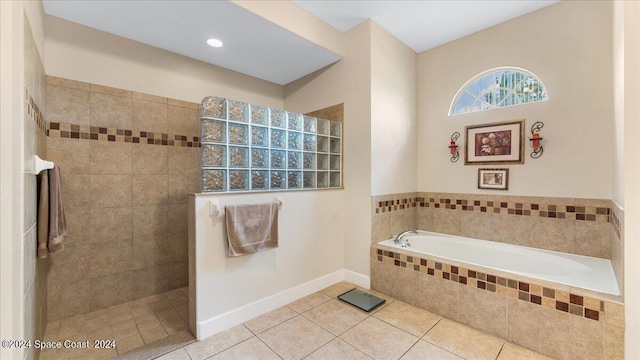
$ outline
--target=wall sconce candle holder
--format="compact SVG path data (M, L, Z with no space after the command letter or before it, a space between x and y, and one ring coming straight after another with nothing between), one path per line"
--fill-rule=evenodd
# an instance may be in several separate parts
M450 161L454 163L458 161L459 157L458 145L456 143L460 136L460 132L454 132L451 136L450 145L447 147L449 147L451 156Z
M530 157L535 159L542 156L544 150L542 144L543 137L540 136L540 129L545 126L541 121L537 121L532 125L531 130L532 137L530 138L531 146L534 150L530 153Z

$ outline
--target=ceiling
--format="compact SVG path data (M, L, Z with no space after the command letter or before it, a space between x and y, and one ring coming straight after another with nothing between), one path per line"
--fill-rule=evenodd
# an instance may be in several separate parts
M340 56L257 15L229 1L153 0L113 0L109 1L43 0L45 13L143 43L236 71L281 85L287 84L317 70L340 60ZM294 3L343 32L371 18L418 53L423 51L555 3L550 0L507 0L491 1L479 0L369 1L295 0ZM222 48L211 48L205 44L208 38L216 38L225 42Z
M43 0L44 11L48 14L146 44L282 85L286 84L341 59L339 55L329 51L231 2L222 1L131 0L113 1ZM212 48L205 43L208 38L216 38L225 42L222 48Z
M418 53L438 46L558 2L558 0L439 0L405 1L400 0L372 1L293 0L293 2L341 31L346 31L368 19L372 19Z

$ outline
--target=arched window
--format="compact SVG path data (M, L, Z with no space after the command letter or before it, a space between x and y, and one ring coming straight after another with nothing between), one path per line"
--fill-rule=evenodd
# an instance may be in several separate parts
M542 81L530 72L524 69L512 67L502 67L485 71L475 76L462 86L454 98L449 111L449 115L454 115L487 110L540 101L548 100L548 95Z

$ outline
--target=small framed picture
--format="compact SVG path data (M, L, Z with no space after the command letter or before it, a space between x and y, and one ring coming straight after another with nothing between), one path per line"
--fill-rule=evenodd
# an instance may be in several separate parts
M508 190L508 181L509 169L495 169L480 168L478 171L478 189L504 190Z
M524 119L497 123L474 125L465 127L465 165L512 164L524 164Z

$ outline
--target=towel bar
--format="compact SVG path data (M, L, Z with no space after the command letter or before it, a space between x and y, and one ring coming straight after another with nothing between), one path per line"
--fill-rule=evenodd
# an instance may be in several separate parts
M36 175L40 173L41 171L49 169L53 169L54 165L54 163L50 161L46 161L41 159L38 155L35 155L34 160L34 171Z
M209 214L211 217L218 216L224 216L225 214L225 206L224 204L220 204L220 200L210 200L209 203ZM273 204L274 203L278 205L278 209L281 209L283 204L283 198L279 196L273 200Z

